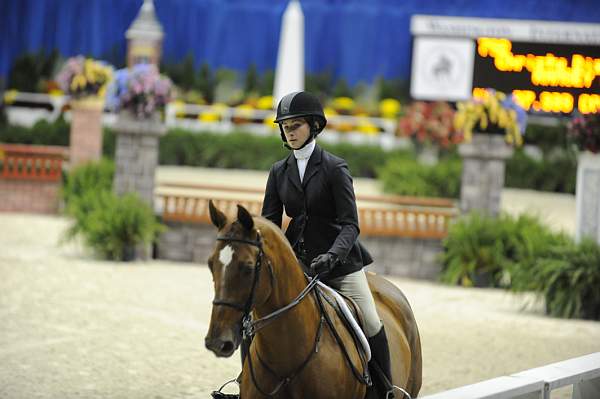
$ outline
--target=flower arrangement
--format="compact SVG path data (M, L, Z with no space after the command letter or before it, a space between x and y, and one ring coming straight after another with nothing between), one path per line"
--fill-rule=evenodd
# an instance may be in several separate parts
M155 65L149 64L139 64L130 69L125 68L116 71L114 79L107 89L107 107L113 111L126 110L130 111L136 118L145 118L151 116L155 111L164 109L165 105L170 101L171 97L172 84L170 79L159 74L158 70Z
M63 92L68 94L77 99L93 96L104 96L105 86L112 76L113 68L109 65L103 62L81 56L76 56L68 59L59 72L56 78L59 86Z
M418 101L412 103L407 109L403 117L399 118L397 129L397 135L409 137L419 145L435 144L443 148L447 148L462 141L463 137L460 131L455 129L453 125L453 121L455 112L451 106L446 102L439 101L433 102L426 102Z
M466 141L470 141L474 130L482 133L497 134L505 134L506 142L512 145L520 146L523 142L522 136L525 130L527 121L527 116L525 111L521 106L517 104L513 95L509 96L501 92L491 89L479 91L479 96L470 101L462 102L457 103L457 111L454 120L454 128L463 132Z
M595 154L600 152L600 113L588 114L575 116L569 123L567 127L569 137L577 146L581 151L589 151Z

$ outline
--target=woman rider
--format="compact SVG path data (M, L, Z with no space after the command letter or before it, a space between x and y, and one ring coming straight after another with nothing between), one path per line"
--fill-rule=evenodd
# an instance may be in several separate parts
M363 268L372 262L371 255L358 240L359 228L356 203L352 180L347 164L344 160L329 153L316 144L316 138L327 123L322 107L318 99L310 93L303 91L287 94L279 102L275 121L279 126L284 146L292 151L289 155L272 166L268 178L261 215L281 227L283 210L292 218L285 233L298 258L314 275L322 273L324 282L353 299L361 309L365 320L365 327L372 353L372 361L376 362L391 382L390 359L386 333L378 314ZM383 397L392 397L392 386L385 382Z

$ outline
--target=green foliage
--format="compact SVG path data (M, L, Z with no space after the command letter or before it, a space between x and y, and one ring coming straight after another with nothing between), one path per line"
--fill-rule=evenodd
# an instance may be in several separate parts
M377 78L377 83L379 90L379 99L394 98L405 104L409 102L410 96L409 89L409 85L407 81L402 79L389 79Z
M278 134L271 136L258 136L243 132L235 132L226 135L206 132L193 133L189 131L178 129L173 129L160 139L159 163L169 165L180 165L261 170L268 170L273 163L287 156L290 152L283 148L281 140ZM407 153L396 151L386 151L377 146L357 146L345 143L336 144L322 143L323 148L346 160L354 177L376 177L376 169L384 164L389 157L409 157Z
M561 243L550 248L547 252L535 259L531 267L516 269L515 278L520 283L512 288L516 291L534 290L545 299L546 307L546 313L559 317L600 320L600 266L600 246L590 240L583 240L579 245L566 239Z
M305 84L306 90L314 94L318 97L323 101L330 97L331 91L332 93L333 79L332 74L330 70L325 71L320 73L306 74L306 79Z
M100 162L86 163L70 171L63 183L62 196L66 206L67 213L71 213L72 207L78 207L77 200L84 197L88 193L96 194L100 192L111 191L115 171L115 167L113 162L103 158Z
M335 97L351 97L352 99L353 94L351 89L347 82L344 78L339 78L336 83L333 89L332 96Z
M402 195L458 198L460 191L460 181L462 169L462 162L457 158L453 157L441 160L438 164L430 166L420 164L413 158L407 156L403 157L394 157L387 161L385 165L378 170L378 177L383 183L383 188L385 192Z
M26 92L36 92L45 91L46 81L52 79L59 57L58 51L55 49L48 53L43 49L35 53L26 53L16 58L9 72L8 83L8 88Z
M450 227L449 232L443 243L445 251L442 257L443 268L441 276L442 281L451 284L504 287L511 286L529 288L522 278L524 270L532 270L535 260L547 253L554 247L568 240L564 235L554 233L540 223L537 218L527 215L522 215L516 218L505 215L494 218L476 213L472 213L461 218Z
M88 212L78 229L86 244L92 248L104 258L112 260L124 260L128 256L126 251L131 251L134 246L142 243L147 244L151 243L164 228L161 224L157 222L151 208L134 193L130 193L120 197L109 191L102 191L95 194L89 192L79 201L80 207L85 208Z
M202 93L206 102L210 103L214 102L216 82L208 64L204 62L198 72L194 87Z
M506 168L506 187L529 189L545 191L571 193L575 193L577 162L576 158L568 153L557 155L552 160L548 159L537 160L530 157L521 149L517 149L512 157L507 161Z
M565 149L567 146L567 129L565 124L562 122L555 126L549 126L532 123L528 123L524 136L525 144L530 144L538 146L545 153L550 152L557 148Z
M115 260L124 260L135 245L143 243L148 244L165 228L156 219L151 208L136 195L132 193L119 197L112 192L112 184L114 173L114 164L106 159L98 163L88 163L76 168L67 176L63 189L63 195L66 205L65 209L67 214L73 218L74 222L67 232L65 239L71 239L77 236L81 236L86 244L96 251L103 258Z
M13 125L0 126L0 142L9 143L16 143L38 145L48 145L69 146L70 124L66 122L61 114L53 123L42 119L38 121L30 128Z

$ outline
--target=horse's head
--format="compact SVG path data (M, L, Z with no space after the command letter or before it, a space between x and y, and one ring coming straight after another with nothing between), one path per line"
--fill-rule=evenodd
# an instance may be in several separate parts
M213 279L215 293L209 329L205 341L206 347L220 357L230 357L240 344L242 339L241 330L243 317L251 311L255 305L264 302L270 293L271 288L269 279L271 270L265 270L267 261L263 251L262 239L251 215L243 206L238 205L238 211L237 220L229 221L224 213L217 209L210 200L209 205L211 222L218 228L217 240L213 251L207 260Z

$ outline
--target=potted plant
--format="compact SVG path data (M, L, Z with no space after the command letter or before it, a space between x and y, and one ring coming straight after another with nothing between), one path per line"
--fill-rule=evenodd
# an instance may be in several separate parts
M131 117L138 119L153 119L159 117L159 113L163 111L166 105L171 99L172 84L169 78L159 74L157 67L152 64L138 64L133 67L117 70L114 75L114 79L107 89L107 107L112 110L119 112L124 111Z
M440 149L447 149L459 143L464 139L460 130L455 129L453 123L455 110L448 103L443 101L427 102L418 101L412 103L398 122L396 135L410 138L414 145L417 151L420 162L427 164L433 164L437 163L438 154Z
M518 146L522 145L523 140L522 136L525 130L527 121L527 115L525 111L517 102L513 95L507 96L505 93L490 89L479 91L479 96L469 101L461 102L457 102L457 111L454 117L454 126L456 130L463 133L465 141L469 142L473 139L473 134L481 134L504 135L505 141L509 144Z
M79 101L86 100L91 101L102 102L106 85L110 81L113 72L113 68L102 61L96 60L79 55L79 56L69 58L61 68L56 78L57 83L62 91L70 96L72 100Z
M480 96L469 101L457 103L457 111L454 118L454 128L463 133L465 142L459 146L459 153L463 158L463 168L461 180L461 211L466 212L473 210L478 210L492 216L497 216L500 211L500 204L501 192L504 185L505 167L505 162L513 153L513 146L520 146L523 142L522 135L525 129L527 120L525 111L516 103L514 97L491 89L479 92Z
M102 144L101 115L104 104L104 96L106 85L112 77L113 68L104 62L84 57L80 55L68 59L59 72L56 79L62 91L70 96L71 116L70 145L70 165L77 165L89 161L97 161L101 158Z

